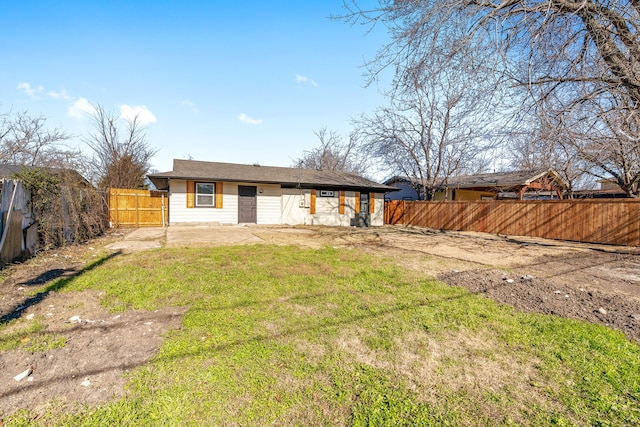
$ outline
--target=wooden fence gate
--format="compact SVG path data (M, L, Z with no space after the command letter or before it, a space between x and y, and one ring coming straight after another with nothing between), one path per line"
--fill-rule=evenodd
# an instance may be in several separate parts
M111 188L109 191L109 223L111 228L120 227L130 228L135 227L141 227L164 226L168 225L169 216L169 210L168 193L164 191L140 190Z

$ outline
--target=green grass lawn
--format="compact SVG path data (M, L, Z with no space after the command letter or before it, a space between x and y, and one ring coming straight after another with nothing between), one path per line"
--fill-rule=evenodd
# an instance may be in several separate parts
M545 315L524 314L458 288L404 272L390 260L369 256L354 250L303 250L299 248L260 245L239 247L164 249L117 256L66 283L61 292L94 289L104 291L104 304L112 310L155 309L166 306L188 306L181 329L169 333L158 355L151 363L130 373L128 395L118 401L69 413L54 409L36 420L25 410L4 420L5 425L156 425L160 426L205 425L540 425L640 425L640 347L609 328Z

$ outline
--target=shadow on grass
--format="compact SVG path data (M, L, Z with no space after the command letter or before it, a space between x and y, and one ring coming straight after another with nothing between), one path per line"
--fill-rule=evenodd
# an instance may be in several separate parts
M0 325L4 324L10 321L21 317L22 313L28 308L38 304L45 299L50 292L55 292L64 288L73 280L77 277L98 267L116 256L120 255L123 251L118 251L107 255L93 262L75 273L63 278L56 280L52 283L46 286L36 294L27 298L13 307L9 312L0 317ZM45 273L28 282L33 285L37 284L36 280L43 280L43 278L48 276L53 279L58 278L63 274L69 270L56 269Z
M72 273L76 270L72 268L61 269L57 268L46 271L36 277L24 282L19 283L19 285L30 286L35 286L42 285L48 282L59 278L67 273Z
M235 347L239 347L247 344L265 342L297 335L312 331L320 333L324 330L358 323L366 320L373 319L421 307L434 307L447 302L471 297L476 295L465 290L457 295L450 296L434 299L425 298L423 301L401 304L388 308L350 316L348 318L337 320L327 320L311 325L294 328L278 333L258 334L252 337L233 340L223 344L211 345L206 347L185 351L168 356L159 356L157 360L170 360L181 359L200 356L215 351L224 351ZM242 303L231 307L217 309L228 309L241 308L250 305L259 305L267 303L267 301L257 301L250 304L246 304ZM316 297L324 295L326 293L319 294L301 295L288 300L297 300Z

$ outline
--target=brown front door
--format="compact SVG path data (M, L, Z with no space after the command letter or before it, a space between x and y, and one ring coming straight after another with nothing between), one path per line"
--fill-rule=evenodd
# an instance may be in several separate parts
M238 223L257 223L257 188L254 186L238 186Z

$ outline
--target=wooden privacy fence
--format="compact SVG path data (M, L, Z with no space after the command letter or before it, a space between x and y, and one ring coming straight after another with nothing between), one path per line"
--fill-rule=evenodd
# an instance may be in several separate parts
M640 246L640 199L610 199L606 200L501 201L389 201L385 202L385 223L410 225L438 229L484 232L498 234L539 237L551 239L621 245Z
M109 204L109 223L111 227L135 227L158 226L164 226L168 224L169 214L167 192L159 191L110 188L108 196Z
M27 213L30 200L30 193L24 188L22 180L10 179L2 179L0 185L0 263L4 264L12 261L22 255L25 250L31 247L26 245L35 245L33 233L36 229L34 226L31 233L26 232L30 224L30 217Z

